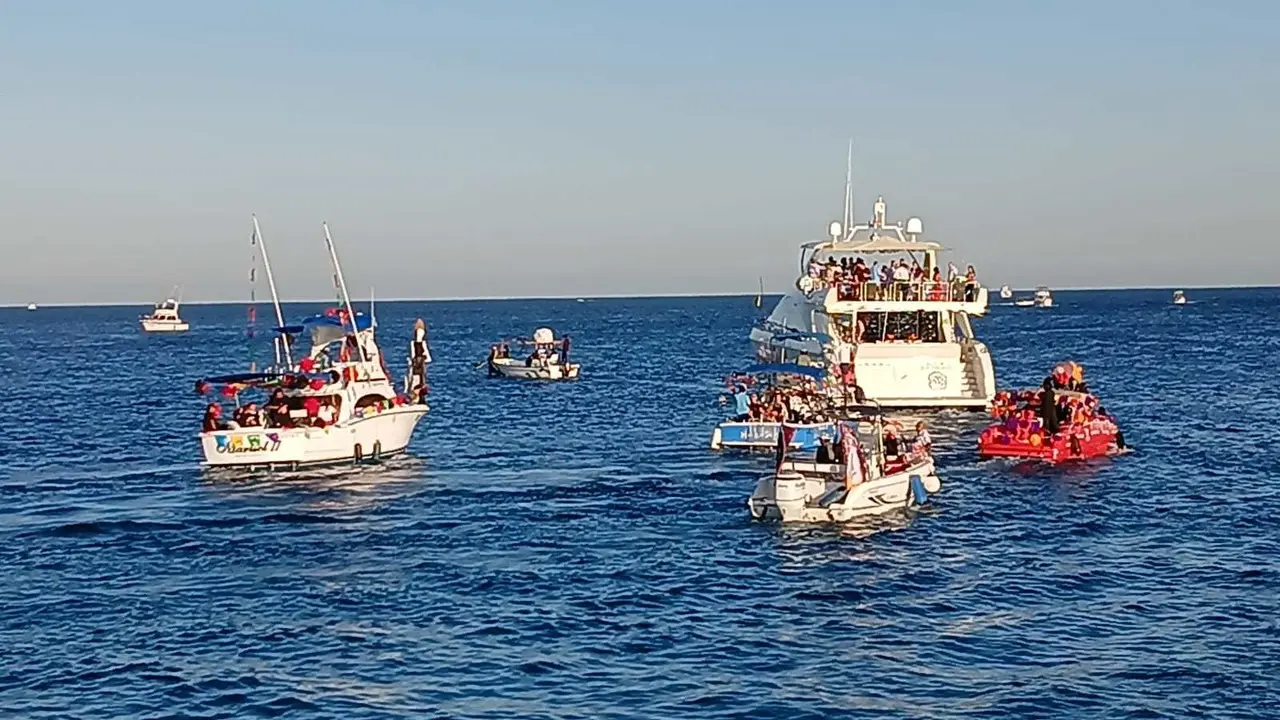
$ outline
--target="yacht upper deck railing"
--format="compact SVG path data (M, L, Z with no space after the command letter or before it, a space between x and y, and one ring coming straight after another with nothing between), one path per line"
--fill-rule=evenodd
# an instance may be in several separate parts
M873 281L859 282L841 280L833 281L807 276L801 282L801 289L807 292L835 289L837 301L928 302L970 303L979 301L981 284L958 278L950 282L893 282L885 284Z

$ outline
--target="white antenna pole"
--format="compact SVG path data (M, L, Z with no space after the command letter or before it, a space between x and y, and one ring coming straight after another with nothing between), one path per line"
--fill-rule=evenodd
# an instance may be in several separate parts
M282 310L270 265L266 246L255 213L252 218L254 235L260 247L264 268L267 278L278 326L282 328L285 326ZM279 339L287 365L292 365L289 345L286 334L280 332Z
M852 139L850 138L848 145L848 152L844 205L843 226L847 237L852 232L854 214L852 176Z
M358 328L356 322L356 315L349 296L334 245L326 222L322 223L327 246L329 251L344 304L350 317L353 334L358 334ZM367 361L363 344L356 342L357 347L362 363Z
M370 317L371 327L376 328L377 324L376 318L375 303L374 294L375 296L375 288L371 285L370 298Z

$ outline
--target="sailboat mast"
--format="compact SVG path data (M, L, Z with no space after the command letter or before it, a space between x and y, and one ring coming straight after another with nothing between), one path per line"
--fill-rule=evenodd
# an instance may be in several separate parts
M261 250L262 258L278 326L283 328L285 324L282 310L273 276L265 243L255 213L252 217L254 236ZM285 360L291 367L292 363L287 335L281 331L279 339L282 347Z
M350 317L353 335L359 333L356 321L356 315L347 290L334 244L331 237L327 222L322 223L327 245L333 265L342 300ZM357 348L362 362L367 361L363 344L356 342Z

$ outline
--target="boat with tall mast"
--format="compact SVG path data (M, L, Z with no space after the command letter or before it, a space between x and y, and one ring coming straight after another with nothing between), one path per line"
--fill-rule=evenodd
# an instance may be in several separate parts
M152 313L142 316L139 320L142 330L149 333L167 333L186 332L190 328L189 324L180 318L179 311L181 303L181 287L175 286L167 297L162 301L155 304Z
M975 337L970 319L987 314L989 293L971 276L961 276L953 265L944 270L937 259L944 246L921 238L924 226L917 216L895 224L888 221L883 197L876 198L871 221L858 224L853 219L852 162L847 173L843 222L831 222L828 239L801 245L799 275L794 288L783 296L770 315L751 329L750 338L760 363L797 363L838 369L844 382L861 388L867 399L887 408L985 408L995 394L995 375L989 349Z
M216 389L223 398L235 400L236 409L230 420L222 418L219 403L208 404L200 437L205 466L251 468L296 468L300 466L364 461L404 453L418 423L429 412L424 388L407 388L406 396L397 393L375 337L372 301L369 315L355 311L327 223L322 226L340 297L340 306L293 324L286 324L258 223L254 216L254 239L260 248L277 324L273 345L276 363L265 371L204 378L196 382L197 393L204 394ZM242 395L255 390L271 394L262 406L243 400ZM311 348L295 362L295 338L309 339Z

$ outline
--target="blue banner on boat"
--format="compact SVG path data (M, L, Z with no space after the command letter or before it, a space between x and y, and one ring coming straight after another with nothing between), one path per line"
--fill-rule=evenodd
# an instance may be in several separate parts
M807 376L819 381L825 380L826 371L821 368L790 363L772 363L770 364L755 364L742 371L747 374L793 374Z
M779 442L780 423L739 422L725 422L718 426L720 446L732 448L750 448L766 450L773 449ZM796 430L790 445L791 449L812 450L817 448L821 437L834 439L836 435L835 423L821 423L817 424L788 425Z

